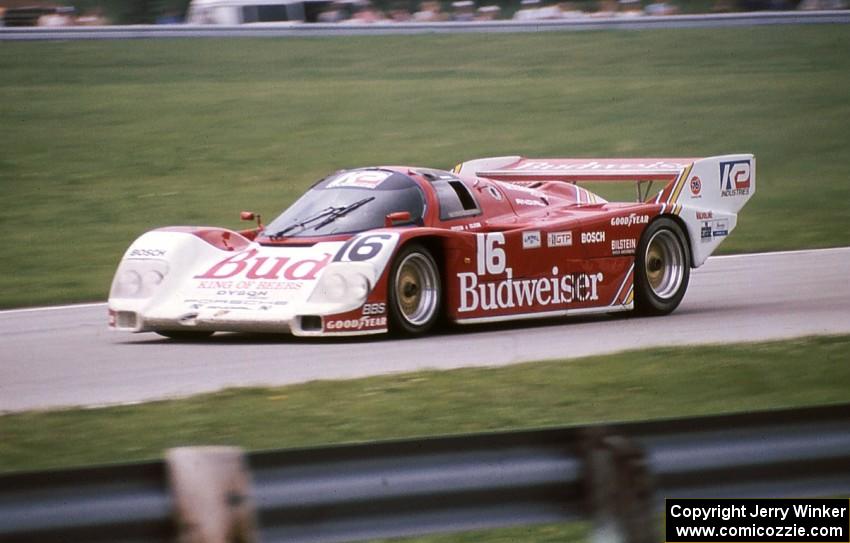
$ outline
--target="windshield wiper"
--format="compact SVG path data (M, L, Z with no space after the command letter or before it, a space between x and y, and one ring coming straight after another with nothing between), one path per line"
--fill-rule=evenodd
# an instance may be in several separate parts
M304 228L314 222L324 218L324 220L314 227L314 231L332 222L338 218L346 214L375 199L375 196L362 199L346 206L341 206L337 207L333 206L326 208L315 215L304 220L290 225L270 236L273 238L280 238L297 228Z
M297 228L303 228L313 222L314 222L340 210L345 209L345 207L337 207L331 206L326 208L317 214L302 221L294 223L271 235L272 238L279 238Z
M375 199L373 195L372 197L367 197L346 206L339 208L337 208L328 214L327 217L313 228L314 231L319 229L334 221L338 218L347 214Z

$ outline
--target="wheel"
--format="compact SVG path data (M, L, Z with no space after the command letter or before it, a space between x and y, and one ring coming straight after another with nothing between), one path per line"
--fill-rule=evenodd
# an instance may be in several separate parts
M389 301L389 315L391 329L396 332L409 335L421 335L431 329L439 317L442 296L440 274L434 259L428 250L420 244L413 243L403 247L397 255L391 269L388 297Z
M635 265L635 298L636 308L639 313L650 315L663 315L672 312L680 303L688 286L690 271L690 256L686 239L681 227L671 219L662 217L652 222L645 230L638 246Z
M215 332L211 331L185 330L156 330L157 334L171 339L185 341L191 341L203 339L210 337Z

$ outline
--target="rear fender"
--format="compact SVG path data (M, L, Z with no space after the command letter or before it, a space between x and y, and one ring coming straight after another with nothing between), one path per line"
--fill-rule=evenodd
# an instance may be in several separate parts
M657 195L655 202L662 205L662 214L671 214L680 217L685 224L692 250L692 265L697 268L707 259L736 227L738 213L753 195L756 188L756 161L752 154L739 154L706 158L695 161L692 167L686 169L673 185Z

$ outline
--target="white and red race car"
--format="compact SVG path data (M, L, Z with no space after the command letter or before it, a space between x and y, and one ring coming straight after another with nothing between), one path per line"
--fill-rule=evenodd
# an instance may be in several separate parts
M697 159L532 159L515 156L480 159L459 164L452 172L416 167L375 167L338 172L322 179L271 223L240 232L214 227L165 227L145 233L130 246L117 269L109 297L109 327L132 332L153 331L169 337L199 337L218 331L287 332L300 336L357 335L392 331L407 334L425 334L439 319L461 324L636 310L646 314L668 314L678 306L688 287L690 268L700 266L736 226L738 212L755 192L755 160L751 154L740 154ZM604 181L636 183L637 202L608 202L576 183ZM243 212L243 219L254 220L254 213Z

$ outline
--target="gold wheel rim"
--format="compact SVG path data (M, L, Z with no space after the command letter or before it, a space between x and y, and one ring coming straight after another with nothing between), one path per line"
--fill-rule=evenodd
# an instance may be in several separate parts
M653 290L657 291L661 286L663 282L665 273L664 253L657 244L652 244L647 252L646 263L647 278Z
M405 264L400 271L397 286L397 297L402 312L408 317L415 315L420 305L422 294L422 280L418 271L415 266Z
M644 258L645 275L651 289L656 296L662 299L671 299L676 296L683 281L686 262L684 249L675 234L668 229L659 229L651 238L647 246Z
M438 273L433 261L424 254L417 252L413 252L405 256L394 275L395 303L404 320L411 325L420 326L427 324L434 316L438 310L439 302L439 282Z

